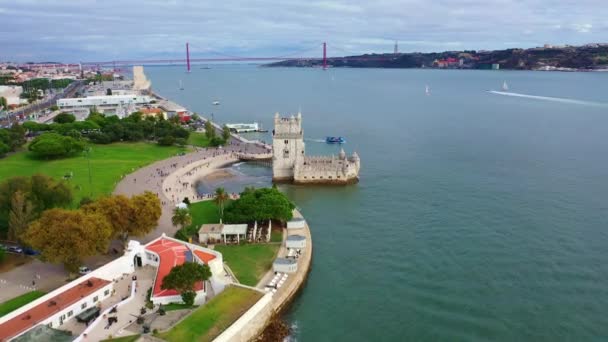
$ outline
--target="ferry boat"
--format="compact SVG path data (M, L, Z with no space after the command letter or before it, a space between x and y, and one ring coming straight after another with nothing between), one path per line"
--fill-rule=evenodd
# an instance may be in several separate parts
M261 131L257 122L253 122L255 123L242 123L226 124L226 125L232 132L239 133L255 132L259 132Z
M215 105L219 105L221 103L219 101L215 101L211 104Z
M345 139L342 137L326 137L326 143L333 144L340 144L345 143Z

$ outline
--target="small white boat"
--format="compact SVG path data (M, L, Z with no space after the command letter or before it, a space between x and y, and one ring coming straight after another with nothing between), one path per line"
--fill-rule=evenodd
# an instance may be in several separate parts
M221 103L219 101L215 101L211 104L215 105L219 105Z
M430 88L427 84L425 87L425 93L427 96L431 94L430 92Z
M501 89L503 90L501 91L508 91L509 89L508 85L506 81L504 81Z

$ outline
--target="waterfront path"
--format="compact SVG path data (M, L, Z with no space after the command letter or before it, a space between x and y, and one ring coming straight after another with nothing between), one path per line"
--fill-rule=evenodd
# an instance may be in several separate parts
M114 193L130 196L140 194L147 191L157 194L161 202L162 212L157 228L145 236L137 239L145 244L164 233L172 237L176 230L171 222L172 209L187 196L191 202L206 199L197 195L195 185L197 180L219 168L238 161L240 157L253 157L257 156L261 158L270 157L270 152L265 145L249 142L243 142L233 137L226 146L215 148L202 148L194 147L195 151L179 156L172 157L133 171L122 179L115 188Z

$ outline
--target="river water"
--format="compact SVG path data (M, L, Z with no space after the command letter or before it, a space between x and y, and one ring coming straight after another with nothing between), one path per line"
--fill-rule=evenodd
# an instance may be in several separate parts
M608 340L608 104L608 74L594 73L346 69L297 69L223 65L184 73L183 67L146 67L146 72L158 92L220 123L258 121L271 131L274 112L295 113L301 107L308 154L337 154L340 148L319 142L327 135L345 136L347 154L356 149L362 160L361 183L341 188L282 186L307 218L314 238L314 264L305 288L285 317L295 329L294 338L299 341L435 341ZM489 89L499 90L505 79L516 96L488 93ZM430 86L431 95L425 95L425 84ZM177 89L181 79L185 90Z

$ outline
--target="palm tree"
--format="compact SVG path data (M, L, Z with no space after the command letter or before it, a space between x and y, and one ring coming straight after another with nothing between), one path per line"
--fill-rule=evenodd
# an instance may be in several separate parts
M190 225L192 223L192 219L188 209L186 208L181 208L177 207L173 210L172 223L175 227L179 225L182 229L186 226Z
M229 199L229 195L226 193L224 188L220 187L215 190L215 195L214 202L218 205L220 213L220 218L223 218L224 205L227 200Z

